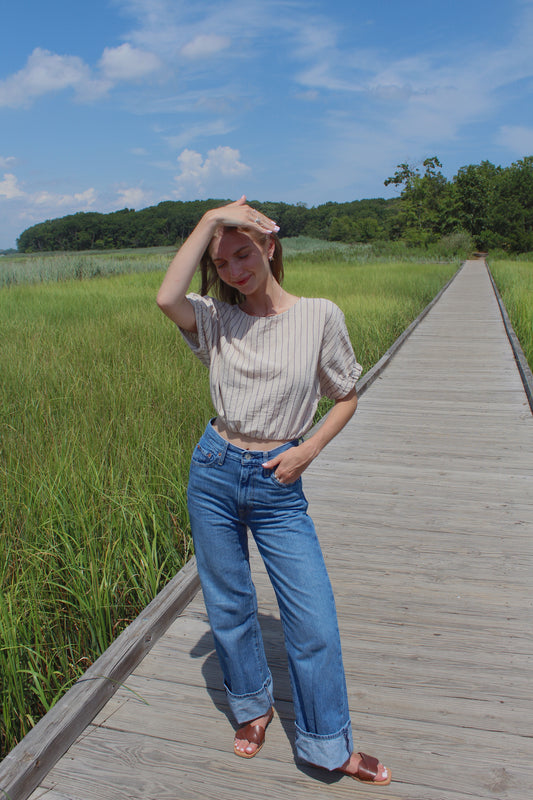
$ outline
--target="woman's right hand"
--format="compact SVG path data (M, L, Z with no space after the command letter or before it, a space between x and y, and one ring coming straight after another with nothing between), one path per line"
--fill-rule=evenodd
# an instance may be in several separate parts
M256 230L263 233L279 232L279 227L276 222L247 204L246 196L242 195L238 200L226 205L207 212L204 216L216 222L216 226L221 225L231 227L244 227Z

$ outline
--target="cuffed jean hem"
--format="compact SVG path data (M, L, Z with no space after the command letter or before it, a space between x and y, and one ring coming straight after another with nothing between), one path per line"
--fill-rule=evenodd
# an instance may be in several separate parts
M231 692L225 683L224 686L231 711L236 721L239 725L250 721L267 714L273 705L273 683L272 678L270 675L258 692L242 695L236 695Z
M304 732L296 725L295 747L298 757L307 762L331 771L340 768L350 757L353 751L353 741L350 721L339 732L329 735L321 735Z

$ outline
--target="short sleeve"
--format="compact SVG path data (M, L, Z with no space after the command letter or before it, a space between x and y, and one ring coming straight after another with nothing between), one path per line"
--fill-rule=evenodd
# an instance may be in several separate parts
M325 322L318 367L321 395L333 399L341 399L351 392L362 372L362 367L356 360L342 311L334 303L328 303L328 311Z
M210 367L212 349L216 341L218 328L217 319L217 310L212 298L192 293L186 296L193 306L196 319L197 333L186 330L178 326L178 328L185 341L192 351L206 367Z

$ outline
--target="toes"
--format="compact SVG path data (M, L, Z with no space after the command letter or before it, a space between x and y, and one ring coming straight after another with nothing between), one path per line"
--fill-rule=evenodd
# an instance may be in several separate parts
M364 760L361 754L357 753L353 753L348 761L341 767L342 771L351 776L364 781L369 780L358 773L361 761L366 768L365 758L366 759L370 758L366 755ZM375 760L371 770L376 773L373 780L368 782L379 783L390 782L390 772L382 763Z
M241 752L245 753L249 755L255 752L258 746L254 744L241 739L235 739L234 745L235 749Z

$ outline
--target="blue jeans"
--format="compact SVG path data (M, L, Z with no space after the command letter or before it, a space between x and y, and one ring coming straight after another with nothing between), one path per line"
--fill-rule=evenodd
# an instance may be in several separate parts
M253 535L276 594L286 643L296 722L295 750L301 759L332 770L347 761L353 749L348 703L334 598L313 523L307 513L307 504L300 480L290 485L279 485L271 471L261 465L298 442L294 441L268 452L243 450L227 442L209 423L192 456L188 493L188 506L198 568L206 606L231 710L238 724L243 724L267 713L273 703L273 683L266 659L257 614L257 598L250 571L247 528Z

